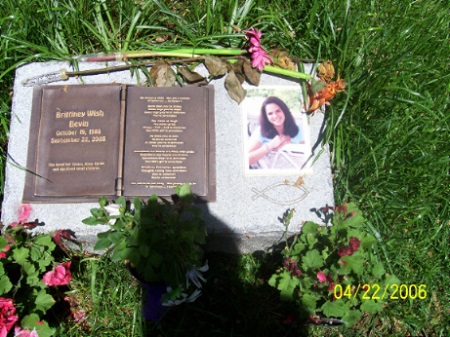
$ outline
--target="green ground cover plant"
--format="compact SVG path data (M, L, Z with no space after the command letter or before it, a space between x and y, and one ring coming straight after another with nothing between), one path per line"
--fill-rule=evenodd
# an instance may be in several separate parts
M331 59L337 71L347 84L345 91L336 97L326 112L327 127L325 140L331 147L336 204L352 201L358 205L366 219L362 230L376 238L386 273L396 275L402 284L426 285L427 298L395 301L375 315L362 314L361 321L350 328L328 328L306 325L298 318L296 308L279 300L278 291L266 283L283 259L277 254L230 256L215 253L208 256L210 271L203 295L193 304L172 309L159 324L150 325L140 320L140 290L122 267L96 256L83 257L71 283L74 303L85 306L85 320L61 322L58 336L131 336L150 335L173 336L298 336L300 332L312 336L362 336L449 336L450 299L449 262L450 221L449 210L450 190L449 123L450 78L449 45L450 5L446 0L414 1L395 1L329 0L319 1L269 0L135 1L105 0L0 0L0 177L3 183L3 170L7 157L7 147L14 69L29 61L71 60L72 55L157 48L176 48L182 46L209 48L242 48L244 30L254 27L264 32L264 45L267 49L282 48L294 57L324 61Z

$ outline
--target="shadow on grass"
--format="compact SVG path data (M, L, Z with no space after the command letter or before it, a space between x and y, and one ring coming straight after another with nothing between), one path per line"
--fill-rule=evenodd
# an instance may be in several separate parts
M268 284L269 278L282 263L281 250L277 248L270 253L262 252L256 252L252 254L240 254L236 241L227 239L227 243L219 242L220 247L211 247L206 254L210 268L207 274L207 282L202 291L202 296L193 303L185 304L171 308L158 323L144 322L143 332L145 336L185 336L200 337L231 336L235 337L242 336L308 336L306 326L299 323L299 308L292 303L281 301L279 291ZM205 218L213 221L218 227L227 228L219 219L213 219L206 206L204 206ZM221 251L227 250L227 253L217 252L217 248Z

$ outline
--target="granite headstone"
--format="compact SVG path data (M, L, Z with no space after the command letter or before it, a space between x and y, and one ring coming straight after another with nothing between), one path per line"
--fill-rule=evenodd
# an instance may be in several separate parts
M201 205L208 225L209 248L216 251L249 252L266 249L283 239L285 228L279 219L288 208L296 208L289 232L299 231L304 221L320 221L313 209L334 205L333 190L329 148L321 145L324 128L324 116L321 111L309 116L300 112L303 106L303 96L299 82L264 74L258 87L247 86L247 98L239 105L231 99L225 88L224 78L211 81L215 91L216 185L216 201ZM17 69L14 86L4 197L1 216L4 226L17 221L18 211L23 199L30 129L38 127L30 124L33 88L24 86L22 82L26 79L42 74L53 72L63 68L70 69L70 65L65 62L30 63ZM271 95L293 97L292 104L296 105L292 112L301 130L304 142L289 153L272 153L272 164L262 164L257 167L249 164L248 146L252 135L258 127L258 115L263 97ZM86 249L91 249L97 233L105 229L101 227L92 227L82 224L82 220L90 215L90 208L97 207L96 203L37 203L31 205L32 213L30 217L46 224L35 230L50 232L59 229L72 229ZM116 83L129 84L143 84L146 78L126 70L76 78L51 83L72 85ZM82 70L106 67L104 63L80 63L78 68ZM301 161L292 162L291 153L299 153ZM206 76L207 70L200 65L196 70ZM306 72L311 71L311 66L306 66ZM121 64L109 62L108 66Z

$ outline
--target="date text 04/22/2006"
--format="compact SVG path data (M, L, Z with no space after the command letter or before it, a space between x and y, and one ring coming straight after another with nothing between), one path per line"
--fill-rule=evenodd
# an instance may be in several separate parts
M393 284L381 286L378 284L363 284L353 285L349 284L345 286L337 283L334 288L334 297L339 300L345 297L350 298L356 298L359 294L362 300L380 300L387 299L392 300L419 299L424 300L427 296L426 285L422 284L418 285L414 284L409 285L405 284Z

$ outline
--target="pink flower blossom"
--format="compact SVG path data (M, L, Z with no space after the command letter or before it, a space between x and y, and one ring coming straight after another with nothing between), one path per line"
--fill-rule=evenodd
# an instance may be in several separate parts
M260 40L262 36L262 33L258 30L254 28L252 28L252 29L244 31L246 39L249 40L252 45L258 45L260 44Z
M338 255L342 257L348 255L352 255L353 253L353 252L350 246L344 246L346 247L341 247L338 251Z
M268 56L265 50L261 48L253 52L251 56L252 60L251 65L252 63L252 67L256 68L260 71L263 71L265 65L269 65L273 62L272 58Z
M262 33L256 29L252 28L253 29L245 31L245 37L249 42L249 46L248 50L251 54L252 63L252 67L256 68L260 71L262 71L265 65L269 65L273 63L272 58L268 56L266 51L261 47L261 43L260 38L261 40Z
M69 248L64 244L63 238L64 239L74 242L76 237L75 233L71 230L57 230L54 235L53 238L54 242L63 250L65 251Z
M328 292L329 291L334 290L334 280L329 275L325 275L322 271L319 271L317 274L317 278L320 283L323 283L328 282L329 284Z
M350 237L349 244L353 252L356 252L359 248L361 244L361 241L357 238L353 237Z
M317 274L317 278L320 283L323 283L327 281L327 276L321 271L320 270Z
M6 256L6 251L7 253L10 249L10 247L11 246L7 245L6 246L5 245L0 253L0 258L5 258Z
M350 256L359 249L361 242L358 238L354 237L351 237L349 240L349 245L347 246L341 247L338 251L338 255L342 257L348 255Z
M31 213L31 206L28 204L22 204L19 209L19 215L18 219L20 223L26 222L29 217Z
M71 280L72 276L70 270L71 261L60 264L53 270L45 273L42 280L46 285L51 286L58 286L67 285Z
M18 222L14 222L10 224L11 228L16 226L21 225L26 228L33 228L37 226L38 225L36 221L28 222L27 221L31 213L31 206L28 204L22 204L19 209Z
M33 331L31 331L28 329L21 330L20 327L16 326L15 329L15 337L40 337L34 328Z
M10 330L18 320L18 316L16 314L16 310L12 299L0 297L0 337L6 337Z

